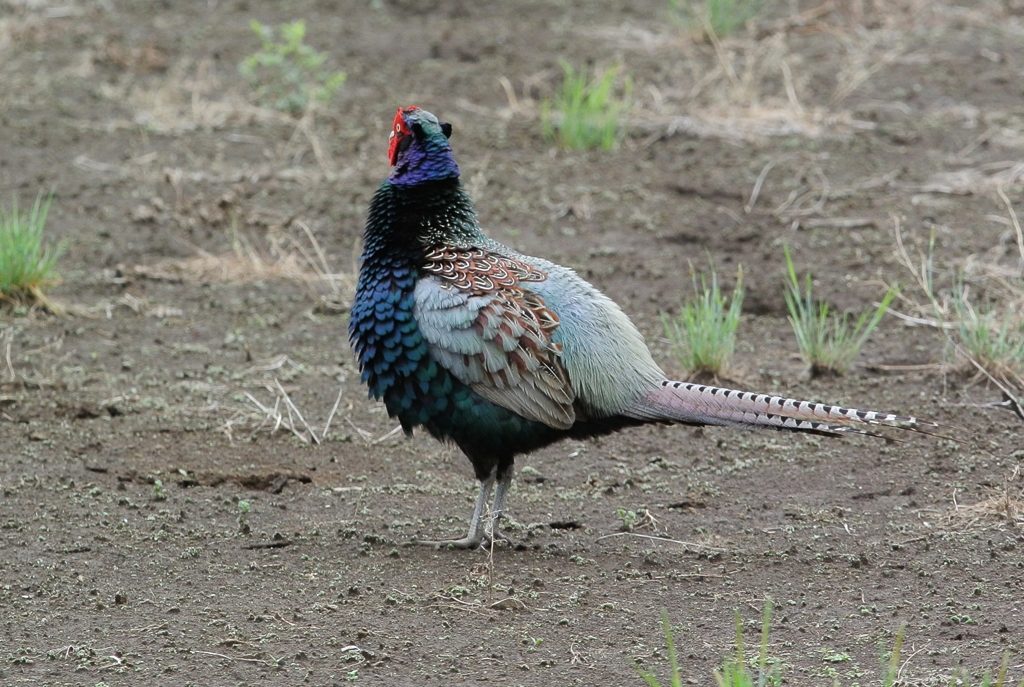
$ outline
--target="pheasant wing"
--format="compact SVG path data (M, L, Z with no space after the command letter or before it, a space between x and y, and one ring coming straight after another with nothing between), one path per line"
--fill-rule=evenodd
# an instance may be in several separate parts
M560 359L561 345L551 340L559 324L557 316L547 308L542 298L523 285L548 279L544 273L521 261L480 249L437 248L428 252L422 275L416 284L414 317L434 359L481 396L526 418L560 429L568 429L575 421L575 394Z

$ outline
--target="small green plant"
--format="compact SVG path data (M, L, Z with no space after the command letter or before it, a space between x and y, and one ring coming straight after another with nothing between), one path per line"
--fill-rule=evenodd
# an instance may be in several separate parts
M619 508L616 512L621 521L620 531L627 532L631 532L643 529L649 529L657 531L659 524L657 520L647 508L639 508L635 510Z
M577 73L568 61L560 60L564 75L561 89L553 101L543 102L541 112L545 137L568 149L588 149L592 148L611 149L617 140L621 129L621 120L627 109L633 83L628 75L624 78L621 97L616 96L614 89L618 74L618 67L611 67L589 79L585 68Z
M251 507L250 502L243 500L237 502L238 512L236 520L240 534L248 534L252 531L247 521L248 515L250 513Z
M621 521L620 531L627 532L632 531L638 520L638 516L637 511L620 508L615 512Z
M165 501L169 496L161 480L158 479L154 481L152 488L152 500L157 501Z
M717 376L727 368L733 353L744 293L742 286L742 267L739 268L735 288L728 304L719 287L716 270L712 269L710 289L703 273L698 288L696 274L693 279L696 298L683 305L678 316L674 318L662 314L662 323L666 334L681 365L691 372Z
M812 277L807 273L804 288L801 288L788 248L784 246L785 256L790 280L784 295L790 315L789 319L794 331L802 356L809 366L812 376L827 374L844 374L887 310L898 291L895 287L889 289L879 306L871 316L866 312L851 326L849 315L834 313L826 302L814 302L812 291Z
M52 307L44 294L45 290L57 282L56 263L65 249L65 244L43 245L43 232L52 200L52 194L44 200L39 195L28 214L19 212L16 200L10 212L0 206L0 300L22 304L35 302Z
M717 37L728 36L740 29L749 21L755 17L764 4L764 0L705 0L701 3L694 0L668 0L672 16L678 18L685 16L703 31L712 30Z
M347 78L344 71L333 72L322 68L328 56L303 43L307 27L303 20L281 24L279 30L282 41L276 43L274 29L253 19L249 25L262 42L262 49L244 59L239 66L241 73L249 80L256 92L258 100L271 103L277 109L294 114L302 113L315 102L327 102L337 93Z

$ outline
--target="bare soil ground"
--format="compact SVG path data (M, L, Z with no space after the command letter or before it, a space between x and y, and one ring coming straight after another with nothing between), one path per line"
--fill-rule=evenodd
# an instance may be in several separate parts
M734 611L740 611L748 644L755 646L765 597L777 603L770 647L788 685L878 685L879 658L907 622L900 684L945 684L958 669L976 677L1010 653L1011 678L1024 675L1024 563L1016 502L1024 426L1010 414L977 406L999 399L998 391L940 370L944 347L934 330L887 318L847 377L807 380L785 317L783 241L837 308L861 310L880 298L886 283L911 279L894 258L893 217L899 218L912 251L936 235L936 263L949 271L974 254L1015 267L1016 243L997 185L1024 211L1024 26L1020 2L769 3L753 25L715 47L672 19L666 2L339 2L7 2L0 3L0 201L28 206L39 191L56 190L48 230L70 242L54 297L65 316L5 308L0 317L0 683L11 685L368 684L639 685L634 662L663 675L667 664L659 609L671 617L687 684L707 685L734 641ZM903 443L686 428L645 428L593 442L567 442L521 460L510 512L523 550L437 551L405 545L412 539L461 536L477 489L467 460L424 436L407 441L361 387L347 343L345 311L323 301L349 299L365 208L386 173L386 133L397 105L419 104L454 124L453 146L488 232L508 245L573 266L633 314L666 369L678 374L657 320L690 292L690 266L714 261L727 284L742 263L748 294L731 384L757 390L925 416L953 426L957 442L913 437ZM339 97L304 123L253 105L236 64L258 47L248 21L277 22L306 18L309 42L349 73ZM633 76L635 105L626 137L613 152L557 152L540 135L539 104L560 82L559 58L621 67ZM334 289L313 270L311 234L325 253ZM336 407L323 444L311 443L299 411L318 437ZM619 512L640 514L629 533Z

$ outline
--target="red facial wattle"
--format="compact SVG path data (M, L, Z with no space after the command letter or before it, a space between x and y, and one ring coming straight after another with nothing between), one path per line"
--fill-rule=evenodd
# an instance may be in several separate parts
M418 106L411 106L406 108L399 108L396 115L389 138L389 142L388 157L390 166L396 165L399 151L399 142L406 136L412 135L404 120L403 113L420 109Z

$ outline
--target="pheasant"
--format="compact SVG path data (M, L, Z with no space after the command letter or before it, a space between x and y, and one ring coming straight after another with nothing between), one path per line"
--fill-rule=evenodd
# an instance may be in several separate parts
M505 537L497 530L512 479L514 458L565 438L590 438L644 423L762 427L826 434L848 432L873 433L867 428L879 425L913 428L931 424L912 418L672 380L657 366L640 333L618 305L570 269L539 258L524 255L482 234L449 143L453 127L414 105L398 110L390 135L388 157L393 171L377 190L368 210L359 278L348 330L370 398L383 400L389 415L397 418L407 435L420 425L437 439L454 442L468 457L481 484L467 535L459 540L420 543L470 549Z

